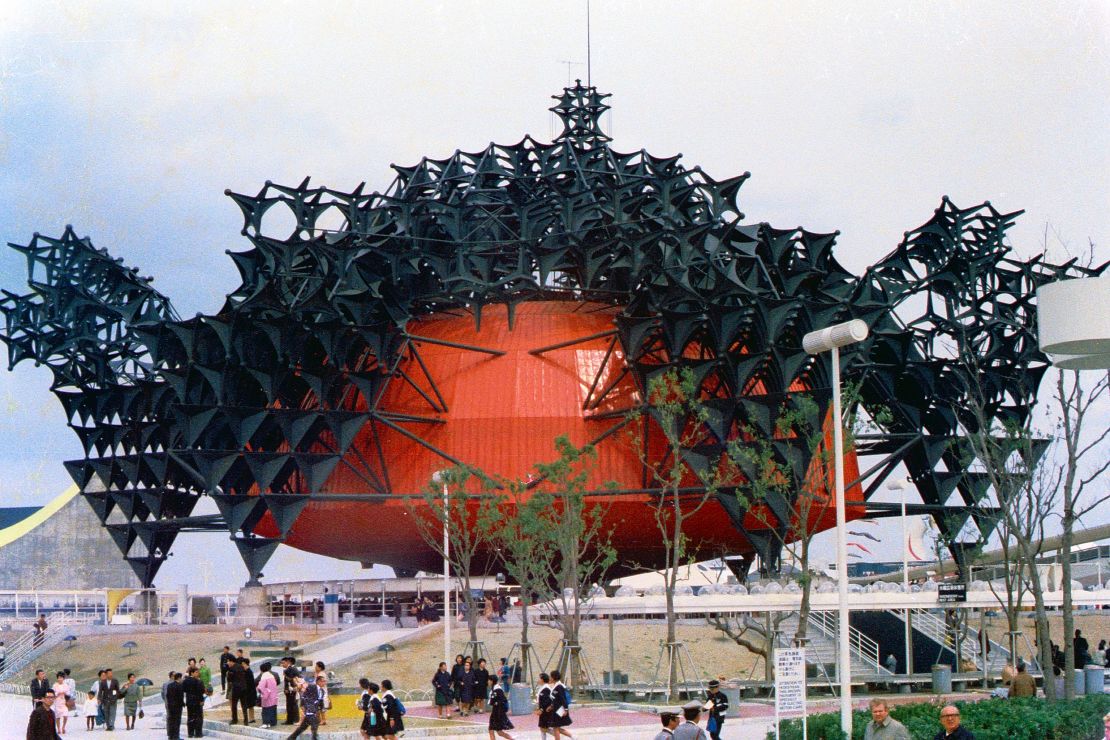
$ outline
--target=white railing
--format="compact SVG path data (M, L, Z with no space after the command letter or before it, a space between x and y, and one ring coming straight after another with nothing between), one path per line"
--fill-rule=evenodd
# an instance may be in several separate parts
M851 653L868 667L878 673L891 673L879 663L881 658L879 644L860 631L848 625L849 643ZM837 616L830 612L810 612L808 623L827 637L835 640L839 639L839 628Z
M66 613L54 613L45 617L46 625L45 633L39 634L33 630L22 633L7 649L3 670L0 673L0 678L4 678L12 675L26 667L36 657L63 641L66 635L64 627L75 622L74 615Z
M943 619L927 609L911 609L913 628L961 657L973 660L980 670L984 669L984 664L978 630L968 627L956 631ZM991 654L997 654L1000 658L988 658L986 664L989 669L992 660L1005 662L1009 656L1009 650L995 642L991 644ZM898 617L902 622L905 618L904 610L887 610L892 614ZM957 650L955 634L959 634L959 649Z

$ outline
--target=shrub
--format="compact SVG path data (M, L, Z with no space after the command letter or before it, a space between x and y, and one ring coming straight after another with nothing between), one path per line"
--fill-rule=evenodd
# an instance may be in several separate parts
M972 732L977 740L1094 740L1103 736L1103 716L1110 711L1110 695L1080 697L1070 702L1049 702L1039 699L1004 700L1000 699L955 703L961 710L962 724ZM891 716L903 723L914 740L931 740L940 729L939 714L941 704L925 702L892 707ZM809 715L806 720L809 740L845 740L839 725L839 713ZM780 740L802 740L801 720L782 721ZM853 716L853 740L862 740L866 725L870 720L870 712L858 711ZM768 734L768 740L774 740L774 732Z

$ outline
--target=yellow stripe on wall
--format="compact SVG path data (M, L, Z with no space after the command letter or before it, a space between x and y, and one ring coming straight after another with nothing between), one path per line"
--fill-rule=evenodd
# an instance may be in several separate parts
M0 530L0 548L6 546L27 534L45 522L78 494L78 489L76 485L71 485L68 489L33 514L12 525Z

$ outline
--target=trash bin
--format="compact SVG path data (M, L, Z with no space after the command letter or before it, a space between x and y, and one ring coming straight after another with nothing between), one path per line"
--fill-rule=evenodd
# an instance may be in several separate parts
M936 694L946 694L952 692L952 670L950 666L943 664L936 664L931 667L932 675L932 692Z
M515 683L510 686L509 698L510 708L510 714L516 716L530 714L533 710L532 699L530 687L526 684L520 683Z
M1105 687L1105 674L1104 667L1097 665L1089 665L1084 668L1085 680L1086 684L1085 688L1088 695L1096 695L1104 693Z
M729 704L729 708L724 716L727 718L740 716L741 690L740 685L735 683L723 683L719 690L728 698Z
M1086 686L1084 674L1084 670L1076 668L1074 672L1073 677L1074 688L1076 697L1086 694Z

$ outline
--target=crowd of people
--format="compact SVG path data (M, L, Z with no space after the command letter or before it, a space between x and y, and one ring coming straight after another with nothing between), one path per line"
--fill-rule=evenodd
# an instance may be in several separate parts
M142 688L134 673L128 673L122 685L111 668L99 670L97 678L86 691L79 690L69 668L56 672L53 683L47 678L45 670L38 668L30 685L32 711L27 736L28 740L54 740L69 732L71 719L85 718L85 730L93 730L103 725L106 730L114 731L121 708L125 730L134 729L137 718L142 716Z

